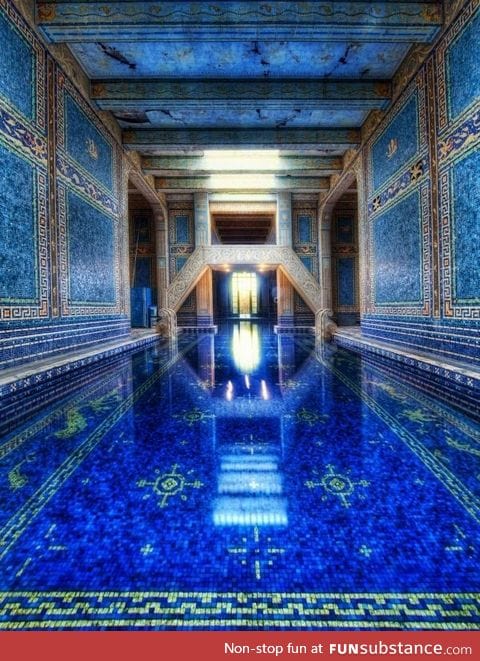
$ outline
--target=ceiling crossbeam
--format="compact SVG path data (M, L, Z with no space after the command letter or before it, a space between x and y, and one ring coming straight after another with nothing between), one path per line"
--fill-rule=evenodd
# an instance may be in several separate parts
M265 148L269 149L329 151L344 150L360 144L361 135L359 129L198 129L131 129L123 131L123 143L126 149L138 150L144 153L149 151L176 150L187 153L193 151L221 148L246 149L254 149Z
M383 1L355 2L278 2L268 3L256 1L196 2L121 1L114 2L89 0L69 2L51 0L37 3L36 20L47 38L53 42L80 42L110 40L118 41L191 39L196 38L224 41L252 39L281 39L319 41L403 41L430 42L442 24L442 8L440 2L387 2Z

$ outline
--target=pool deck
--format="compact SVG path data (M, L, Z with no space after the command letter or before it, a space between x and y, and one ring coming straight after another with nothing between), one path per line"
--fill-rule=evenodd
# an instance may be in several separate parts
M95 346L62 353L40 360L30 362L0 371L0 397L27 388L34 383L38 384L96 362L105 358L111 357L146 346L161 339L158 333L151 329L133 329L129 337L110 342L102 343Z
M363 336L360 327L338 327L333 340L340 346L350 349L364 351L396 361L416 368L424 372L428 372L456 383L461 383L470 387L480 388L480 369L466 362L447 360L443 357L429 353L409 350L390 343L380 341L373 338Z

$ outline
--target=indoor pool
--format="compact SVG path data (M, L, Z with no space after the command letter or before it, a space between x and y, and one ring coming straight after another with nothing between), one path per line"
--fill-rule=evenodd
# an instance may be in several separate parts
M0 455L0 619L2 628L123 628L198 629L358 628L475 629L480 626L480 429L474 400L455 398L454 406L413 385L411 374L402 379L394 365L329 345L316 347L311 335L285 335L243 320L214 335L181 335L175 344L160 343L75 373L74 377L2 405Z

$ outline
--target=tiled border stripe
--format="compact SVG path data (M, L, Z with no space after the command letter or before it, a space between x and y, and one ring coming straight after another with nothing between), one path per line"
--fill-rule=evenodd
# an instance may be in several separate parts
M0 629L58 629L85 628L122 629L131 628L184 629L207 628L225 629L242 627L249 628L293 629L324 628L356 629L363 628L426 629L439 630L454 629L463 630L480 628L480 593L278 593L154 592L87 592L0 592L0 617L18 617L20 619L0 622ZM43 616L47 619L34 619Z

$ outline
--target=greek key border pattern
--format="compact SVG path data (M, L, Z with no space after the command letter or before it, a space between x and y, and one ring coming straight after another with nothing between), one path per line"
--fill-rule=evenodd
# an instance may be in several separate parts
M480 305L471 306L461 305L455 305L453 297L453 271L452 267L453 263L452 236L452 209L450 199L451 188L450 175L450 169L446 169L440 173L440 262L442 289L442 303L443 313L446 318L457 318L477 320L480 319Z
M476 593L364 593L240 592L106 591L36 591L0 592L0 629L206 629L314 629L375 629L470 630L478 628L480 620L480 595Z
M446 72L446 60L445 56L448 49L460 34L465 26L470 20L480 6L480 0L472 0L459 15L456 21L452 24L439 45L436 54L437 85L438 93L438 104L437 108L438 118L439 136L453 124L461 123L465 116L471 112L471 108L467 110L449 123L448 112L447 77Z
M56 156L58 164L68 163L69 168L64 168L63 174L71 179L73 184L77 186L81 185L86 192L95 191L98 198L106 197L111 198L118 212L118 187L119 181L118 172L120 167L118 161L118 155L116 147L116 143L96 116L92 109L62 71L57 66L55 83L56 97L56 127L57 151ZM65 93L69 94L87 118L93 125L111 149L111 176L112 186L111 190L86 170L67 153L65 142L66 131L65 122Z
M109 305L87 304L82 304L71 303L69 299L69 272L67 226L67 193L70 189L58 180L57 185L57 210L59 233L59 285L62 316L84 316L121 314L123 307L120 299L121 279L121 273L120 260L121 252L119 223L112 217L112 226L115 234L114 239L115 248L114 273L115 302Z
M38 304L21 305L23 304L0 305L0 320L5 321L11 321L42 318L48 317L50 308L49 295L49 288L50 276L48 262L48 239L49 235L48 222L48 181L46 171L37 166L34 170L35 184L33 192L34 198L34 204L37 221L36 244L38 271L37 287L38 291Z
M429 222L430 208L430 187L428 182L425 182L415 189L411 190L409 194L418 193L420 198L422 254L421 281L422 300L419 305L389 305L383 306L375 305L375 297L374 271L370 268L368 284L366 288L366 312L372 314L409 316L429 316L432 306L432 294L429 276L432 266L432 247L431 230ZM367 258L371 263L371 258L374 253L373 246L373 223L378 219L378 215L367 223L366 232L368 233L366 242L368 254Z
M47 127L47 98L46 91L47 87L46 78L46 51L40 41L21 16L12 6L8 0L0 0L0 10L4 12L8 19L15 27L33 50L35 54L35 85L36 89L35 100L35 116L33 122L30 118L22 116L22 120L29 124L44 136L46 135Z

